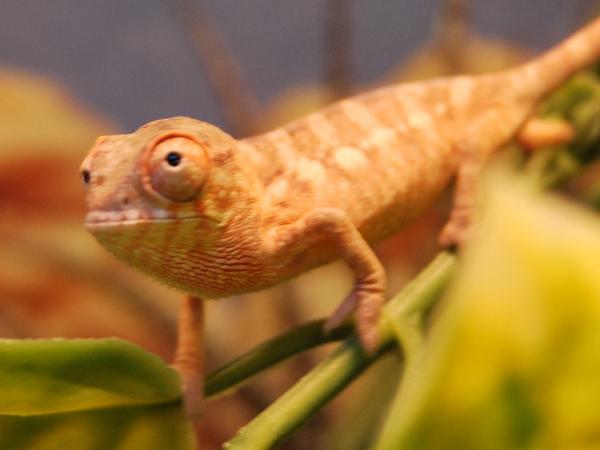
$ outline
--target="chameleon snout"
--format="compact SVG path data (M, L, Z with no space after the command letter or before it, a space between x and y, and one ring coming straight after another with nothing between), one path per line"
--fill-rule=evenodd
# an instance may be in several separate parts
M147 200L142 197L132 176L136 171L137 158L124 136L103 136L98 139L82 163L80 170L82 179L86 192L86 201L88 213L86 217L86 224L113 223L151 218L155 216Z

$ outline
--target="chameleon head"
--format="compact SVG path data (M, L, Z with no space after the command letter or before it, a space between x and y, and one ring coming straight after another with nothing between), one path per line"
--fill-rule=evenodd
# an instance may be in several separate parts
M189 264L190 253L212 247L226 228L235 204L247 202L242 193L252 190L245 188L244 169L237 156L235 139L219 129L201 121L180 117L151 122L131 134L99 137L82 164L81 173L86 189L87 214L86 226L103 246L120 259L139 268L172 285L189 289L184 278L192 276L185 266Z

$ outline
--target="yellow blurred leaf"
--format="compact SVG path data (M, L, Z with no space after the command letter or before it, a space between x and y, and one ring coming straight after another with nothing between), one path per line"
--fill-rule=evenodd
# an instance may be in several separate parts
M504 176L494 180L486 201L486 212L477 234L467 249L458 281L449 296L428 343L422 376L405 387L410 393L404 416L398 424L399 448L423 449L551 449L600 448L600 220L593 214L555 198L531 192L514 179Z
M49 79L21 70L2 69L0 73L0 152L4 160L8 155L20 158L47 153L50 149L79 159L91 145L97 136L113 128L106 120L91 112L77 101L68 91ZM13 149L19 149L17 156L12 154Z
M477 74L497 71L520 64L530 57L529 52L515 45L475 35L470 35L464 47L459 49L460 62L451 61L440 46L435 44L428 44L418 49L408 60L392 70L386 77L387 83L402 81L420 80L459 73Z

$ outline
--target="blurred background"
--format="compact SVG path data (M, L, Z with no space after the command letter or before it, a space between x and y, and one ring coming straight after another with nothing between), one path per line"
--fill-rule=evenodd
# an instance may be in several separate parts
M81 227L84 209L78 166L97 135L131 131L149 120L176 115L190 115L216 124L240 137L273 127L345 95L382 84L460 72L483 72L517 64L565 37L599 10L590 0L477 0L288 0L220 1L194 0L105 0L101 2L3 0L0 18L0 337L92 337L117 336L134 341L169 361L173 349L179 293L164 288L111 259ZM209 304L207 348L209 367L215 368L267 338L311 318L328 315L350 287L351 279L343 265L334 265L303 276L289 284L259 294ZM360 448L395 385L389 371L399 370L394 359L387 358L310 422L284 448ZM324 349L288 362L230 396L218 399L207 409L206 448L215 448L309 369ZM435 210L377 250L388 268L391 293L395 292L436 252L435 235L446 214L444 201ZM352 431L344 441L338 434L352 422ZM373 411L365 411L363 399L368 397Z

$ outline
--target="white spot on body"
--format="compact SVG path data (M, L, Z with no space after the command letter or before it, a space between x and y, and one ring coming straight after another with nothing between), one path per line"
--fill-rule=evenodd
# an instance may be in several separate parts
M429 114L423 111L416 110L413 112L408 114L408 122L411 127L421 129L430 129L432 126L432 119Z
M422 93L423 86L416 88L412 88L409 90L399 89L396 93L396 97L403 109L407 124L410 129L411 140L416 140L424 145L419 145L418 158L424 157L431 158L438 152L437 147L442 143L438 131L438 127L429 111L429 107L425 107L424 101L418 97L424 93ZM411 160L413 156L417 156L417 153L407 151L403 153L407 160ZM470 82L468 82L468 91L470 94ZM427 145L432 142L436 145Z
M349 119L362 129L370 130L377 127L381 127L381 125L371 112L363 105L358 101L351 99L340 102L340 106L344 111Z
M345 171L350 172L362 170L368 165L369 161L361 150L353 147L341 147L335 152L334 159L338 166Z
M266 134L265 136L270 139L277 149L278 159L286 164L295 159L296 151L294 144L291 138L285 129L281 128L278 128Z
M238 147L242 153L246 155L254 166L259 167L265 162L262 160L260 151L252 145L242 140L238 140Z
M390 150L393 146L394 142L397 138L398 130L393 129L389 128L379 128L368 134L367 138L362 141L359 145L360 148L366 148L370 149L373 148L379 151L386 152ZM364 153L360 152L362 153L364 157Z
M268 197L273 200L285 199L288 194L289 184L285 178L279 178L273 182L269 187L268 192Z
M306 119L310 129L322 142L330 144L334 144L338 142L339 138L338 134L335 128L324 114L318 112L309 115Z
M447 113L448 109L447 105L444 103L440 103L437 103L434 108L434 114L441 116Z
M456 108L459 109L465 108L468 104L471 98L473 84L470 78L464 77L457 77L452 83L450 87L451 88L450 97L451 104Z
M322 164L318 161L306 158L300 158L296 165L296 171L298 180L316 184L317 185L326 183L326 172Z

